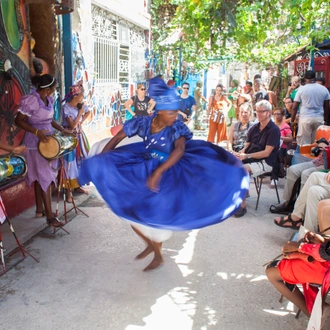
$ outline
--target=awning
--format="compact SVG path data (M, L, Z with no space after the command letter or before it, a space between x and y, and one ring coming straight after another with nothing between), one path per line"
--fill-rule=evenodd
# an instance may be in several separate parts
M169 36L158 44L162 46L171 45L175 43L180 40L180 39L184 34L181 29L177 29L173 31Z

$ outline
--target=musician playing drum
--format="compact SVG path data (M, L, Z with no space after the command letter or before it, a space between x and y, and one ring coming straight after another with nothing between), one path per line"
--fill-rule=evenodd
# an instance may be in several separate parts
M231 104L227 97L223 95L223 85L219 84L216 87L215 95L212 95L209 99L208 115L210 115L209 127L209 131L207 141L214 143L215 141L215 137L217 134L216 143L218 144L222 141L227 139L227 129L225 116L227 111L225 110L230 108Z
M26 158L28 166L28 172L26 176L26 182L30 187L34 182L34 187L36 202L36 217L41 217L45 216L49 225L53 227L60 227L65 225L57 219L52 212L51 195L51 185L53 182L56 186L57 168L57 160L49 162L41 156L37 148L39 140L46 142L50 138L46 137L54 132L54 128L64 133L68 132L53 119L54 110L53 105L54 101L52 97L57 85L56 79L51 74L45 74L41 76L36 76L32 78L32 82L37 88L28 95L21 97L20 105L17 116L15 120L16 125L20 127L26 131L24 139L24 143L27 148Z
M26 147L22 146L13 147L8 145L1 142L0 143L0 149L16 154L21 154L26 152ZM6 217L3 209L0 206L0 224L1 224L5 221ZM3 207L3 203L1 197L0 195L0 197L0 203Z
M82 85L77 84L70 87L70 91L64 98L65 103L62 110L63 120L63 127L75 130L78 137L78 146L70 153L64 156L66 170L70 184L70 188L75 190L75 192L88 194L88 191L80 187L77 179L78 177L78 167L86 157L87 158L89 150L89 143L82 129L82 123L87 119L90 114L89 107L83 103L84 95L84 89ZM72 194L68 193L66 199L67 202L72 203ZM67 189L68 187L68 183L66 183Z

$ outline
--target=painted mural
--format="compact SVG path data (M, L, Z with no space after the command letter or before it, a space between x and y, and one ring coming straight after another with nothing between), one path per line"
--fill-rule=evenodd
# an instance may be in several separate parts
M27 34L23 32L27 30L27 26L24 1L22 0L8 0L0 2L0 8L1 12L0 19L0 140L10 145L18 145L22 142L23 136L23 132L14 125L14 120L18 107L21 96L28 92L28 85L30 74L28 65L29 61L29 50Z

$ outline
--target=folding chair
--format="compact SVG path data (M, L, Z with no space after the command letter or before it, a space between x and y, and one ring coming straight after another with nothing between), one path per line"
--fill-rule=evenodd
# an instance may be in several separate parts
M280 204L280 200L278 192L277 183L277 182L273 176L273 173L271 172L267 172L255 177L253 177L257 194L257 200L255 209L257 210L258 208L259 201L260 197L263 180L264 178L269 177L272 179L274 179L274 185L278 201L279 205Z

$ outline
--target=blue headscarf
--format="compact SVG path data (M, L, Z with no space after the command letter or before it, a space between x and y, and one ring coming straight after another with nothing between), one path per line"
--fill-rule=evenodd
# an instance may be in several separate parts
M175 88L168 87L164 80L158 77L156 77L149 80L149 84L148 91L149 96L156 101L156 111L167 110L171 111L180 109L180 97L177 93Z

